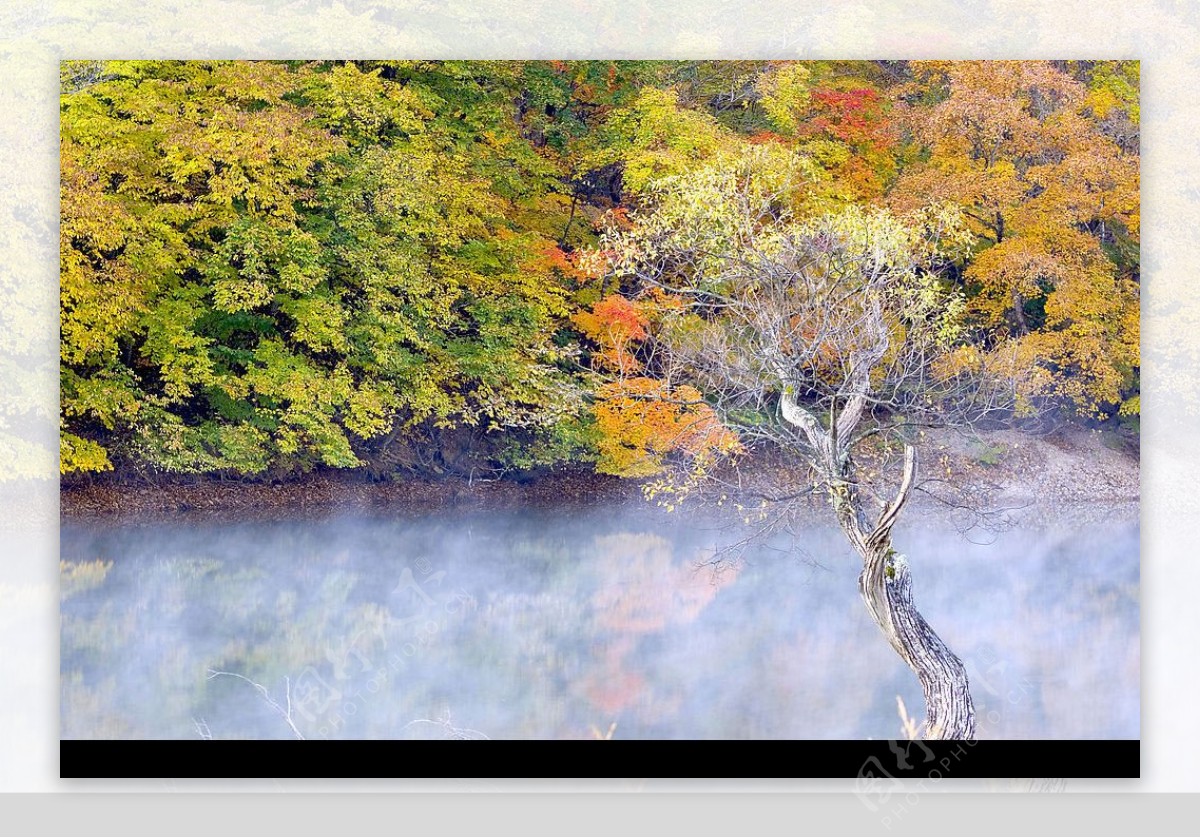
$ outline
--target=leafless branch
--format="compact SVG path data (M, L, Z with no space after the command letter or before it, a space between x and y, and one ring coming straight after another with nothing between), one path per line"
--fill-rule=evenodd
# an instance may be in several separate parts
M290 692L290 678L285 676L285 695L286 707L281 705L272 697L266 687L238 673L208 669L207 680L211 680L223 676L239 679L251 685L259 694L263 701L277 713L287 724L295 738L302 740L306 738L298 728L292 717L292 708Z
M489 736L475 729L459 727L453 724L448 711L439 719L416 719L403 726L402 732L416 725L430 725L439 728L443 733L443 738L447 739L468 740L490 740Z

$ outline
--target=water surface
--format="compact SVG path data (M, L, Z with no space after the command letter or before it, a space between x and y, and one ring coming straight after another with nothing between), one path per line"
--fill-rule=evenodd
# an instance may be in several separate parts
M62 738L288 738L296 731L307 738L895 738L900 735L897 696L919 720L924 710L916 680L886 644L856 595L857 562L836 529L815 525L796 534L796 541L755 547L741 564L716 572L706 563L714 550L746 534L707 528L703 520L632 516L617 507L583 514L556 511L378 515L233 523L193 521L147 524L64 522L61 535L63 566L62 643ZM911 558L917 606L968 666L983 738L1135 738L1139 736L1138 521L1126 512L1115 512L1097 526L1064 523L1004 532L990 546L971 544L952 529L912 520L897 530L897 545Z

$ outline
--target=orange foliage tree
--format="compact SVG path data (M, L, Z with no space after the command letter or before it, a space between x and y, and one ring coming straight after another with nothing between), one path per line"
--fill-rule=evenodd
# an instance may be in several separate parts
M627 477L646 477L661 473L668 458L675 453L686 458L694 470L702 467L713 455L730 453L737 447L737 435L725 428L695 386L677 385L645 375L644 365L636 350L648 338L651 321L664 310L679 307L663 295L652 295L636 303L618 294L609 295L573 317L574 322L597 348L591 357L594 368L610 377L596 390L594 410L599 436L597 443L597 471Z
M972 317L984 347L1015 337L1024 362L1039 368L1023 398L1055 397L1069 401L1082 414L1104 415L1126 401L1136 385L1139 340L1136 244L1139 233L1138 158L1105 132L1096 98L1085 85L1049 62L973 61L965 62L915 62L906 122L929 159L908 168L888 197L893 208L907 210L941 198L962 207L982 244L963 272Z

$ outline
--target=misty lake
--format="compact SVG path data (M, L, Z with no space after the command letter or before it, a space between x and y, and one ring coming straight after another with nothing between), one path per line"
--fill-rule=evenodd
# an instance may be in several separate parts
M714 549L745 536L674 516L635 516L618 507L585 513L448 511L437 515L362 515L229 523L201 520L146 524L65 520L62 525L61 736L67 738L290 738L285 709L305 738L898 738L897 696L918 720L924 709L918 684L870 620L856 590L857 561L837 530L815 525L791 542L760 546L717 574L705 562ZM1137 738L1139 734L1139 527L1136 509L1120 508L1086 520L1012 529L986 545L972 544L948 526L923 525L918 515L896 530L896 545L911 558L917 606L968 667L982 738ZM238 675L264 686L276 707Z

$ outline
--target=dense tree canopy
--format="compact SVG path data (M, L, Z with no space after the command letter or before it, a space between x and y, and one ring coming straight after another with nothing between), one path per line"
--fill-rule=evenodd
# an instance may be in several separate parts
M678 325L679 300L637 271L611 268L656 257L618 248L651 241L704 262L696 243L723 241L731 253L764 243L745 207L718 219L720 179L748 159L796 233L812 246L830 225L868 226L911 238L904 251L929 264L900 330L919 322L941 341L945 376L1007 363L1024 407L1053 407L1083 420L1136 419L1138 407L1138 65L1134 62L424 62L107 61L63 63L61 109L61 466L64 473L119 471L256 475L366 465L377 472L528 468L563 461L586 461L611 474L650 476L677 452L733 451L751 423L717 415L697 391L672 380L654 357L652 334ZM811 337L812 377L845 362L799 326L796 335ZM817 411L819 387L797 395ZM912 250L940 234L936 248Z

